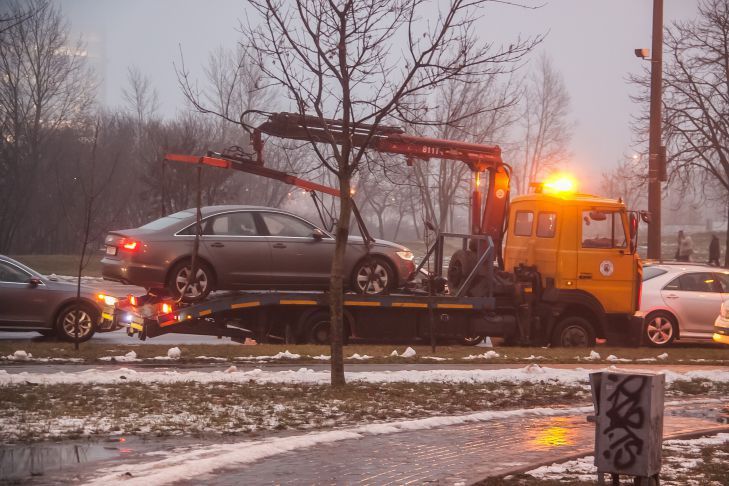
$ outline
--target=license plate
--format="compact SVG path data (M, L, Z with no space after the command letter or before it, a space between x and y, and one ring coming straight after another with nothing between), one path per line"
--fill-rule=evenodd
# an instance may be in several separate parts
M117 254L117 247L113 246L106 246L106 253L107 255L111 255L113 256Z

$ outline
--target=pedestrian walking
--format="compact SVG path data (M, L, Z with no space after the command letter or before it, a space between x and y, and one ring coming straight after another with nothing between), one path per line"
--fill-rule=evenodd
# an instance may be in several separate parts
M677 261L687 262L691 262L691 256L694 251L692 238L684 233L681 229L678 234L678 246L676 256Z
M720 246L718 237L716 235L712 235L712 238L709 247L709 264L715 266L720 266Z

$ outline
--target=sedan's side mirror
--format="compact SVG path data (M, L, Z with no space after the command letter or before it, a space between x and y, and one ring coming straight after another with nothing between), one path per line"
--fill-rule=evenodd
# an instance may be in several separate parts
M29 280L29 282L30 286L34 288L42 284L42 280L40 278L36 277L31 277Z
M322 231L320 229L316 228L315 228L312 233L312 237L317 241L321 241L324 237L324 235Z

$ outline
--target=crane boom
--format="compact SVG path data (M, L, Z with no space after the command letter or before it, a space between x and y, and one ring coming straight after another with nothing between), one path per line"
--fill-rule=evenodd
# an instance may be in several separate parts
M263 144L261 134L283 138L340 145L349 139L354 147L362 147L383 153L406 155L408 165L412 165L415 159L427 160L435 158L464 162L474 174L474 185L471 198L471 234L491 236L499 249L502 240L508 208L510 177L508 168L501 158L501 150L499 146L408 135L399 127L364 124L346 125L340 120L324 119L314 116L282 112L270 114L267 120L258 126L253 132L253 144L258 156L258 161L262 163ZM480 186L480 174L489 171L489 183L484 206Z

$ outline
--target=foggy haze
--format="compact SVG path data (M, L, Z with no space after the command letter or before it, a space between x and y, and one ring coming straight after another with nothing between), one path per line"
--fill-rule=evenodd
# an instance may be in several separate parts
M651 46L652 0L616 0L607 2L590 0L553 0L533 3L543 8L527 9L495 4L488 7L480 21L482 37L497 44L512 42L519 34L523 37L548 32L546 40L528 59L535 59L542 50L548 54L563 77L571 98L571 114L576 124L571 144L571 169L584 177L592 167L604 169L614 165L626 155L632 153L629 119L641 109L629 100L630 88L625 80L629 73L637 73L648 64L634 56L632 49ZM184 108L184 100L177 83L173 63L179 63L181 49L188 69L197 74L211 51L219 47L233 48L240 38L238 22L246 20L246 2L239 0L217 0L206 2L191 0L130 0L123 2L108 0L57 0L74 33L84 37L101 80L100 98L103 104L114 107L121 106L128 66L137 66L159 92L161 114L171 116ZM665 5L665 23L693 18L696 10L696 0L666 0Z

